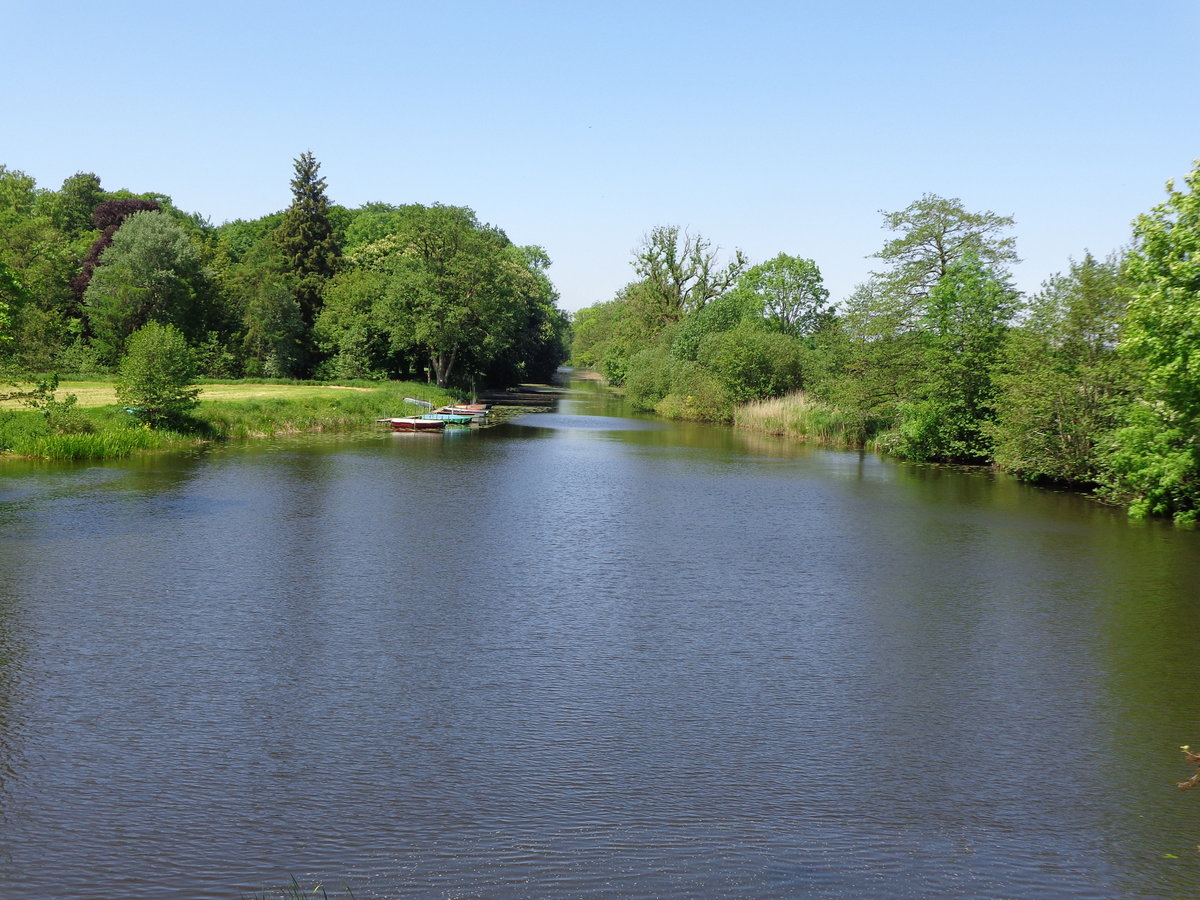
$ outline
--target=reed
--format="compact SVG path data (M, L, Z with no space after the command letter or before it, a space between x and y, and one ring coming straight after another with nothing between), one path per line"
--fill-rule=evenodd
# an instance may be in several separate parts
M802 392L795 392L787 396L752 402L738 406L734 413L734 427L839 447L861 447L869 437L870 425L861 416L813 398Z
M267 890L244 897L243 900L313 900L318 897L322 900L329 900L330 895L326 891L323 885L318 884L310 891L303 889L293 875L288 886L272 890ZM343 888L347 897L353 900L353 894L350 887Z

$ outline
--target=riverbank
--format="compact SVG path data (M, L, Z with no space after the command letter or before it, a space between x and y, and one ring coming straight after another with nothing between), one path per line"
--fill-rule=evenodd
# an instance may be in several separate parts
M283 434L353 429L378 418L403 414L406 396L442 405L457 399L449 392L421 382L350 382L334 384L275 382L217 382L201 384L200 406L174 429L150 430L134 421L117 403L111 382L61 382L54 403L38 411L11 402L0 410L0 460L18 458L67 459L112 459L139 453L174 450L209 441L269 437Z

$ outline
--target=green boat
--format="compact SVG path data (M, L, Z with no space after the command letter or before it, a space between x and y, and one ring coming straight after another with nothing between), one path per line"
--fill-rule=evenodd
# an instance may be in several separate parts
M423 414L419 417L428 420L438 420L449 424L468 425L473 421L473 416L447 413L432 412Z

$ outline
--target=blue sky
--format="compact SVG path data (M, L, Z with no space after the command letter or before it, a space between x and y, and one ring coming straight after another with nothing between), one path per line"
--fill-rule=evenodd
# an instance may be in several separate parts
M279 2L116 3L10 2L0 7L6 35L0 70L7 96L0 131L0 162L53 189L75 171L95 171L106 188L161 192L216 223L265 214L287 206L293 158L309 149L320 161L332 201L353 207L371 201L464 204L519 243L544 245L566 310L609 299L632 277L631 252L655 225L677 225L758 262L783 252L815 259L835 300L868 276L885 238L879 211L901 209L926 192L960 198L968 209L1012 215L1022 263L1013 270L1017 286L1028 292L1087 250L1102 256L1129 241L1131 219L1163 200L1165 180L1186 174L1200 155L1200 119L1195 110L1200 2L844 2L836 4L757 2L365 2L345 0L326 9Z

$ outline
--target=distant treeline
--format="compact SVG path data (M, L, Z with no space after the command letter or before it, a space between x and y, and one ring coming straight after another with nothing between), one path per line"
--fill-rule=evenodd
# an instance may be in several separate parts
M796 411L820 422L837 422L836 439L914 460L995 465L1024 479L1090 490L1127 506L1133 514L1173 517L1178 523L1195 523L1200 509L1200 167L1187 176L1183 191L1168 183L1166 201L1137 219L1128 247L1101 260L1086 252L1026 298L1009 283L1008 266L1017 260L1011 217L967 211L959 200L927 194L903 210L884 214L884 225L895 235L875 255L880 267L850 295L833 308L814 260L784 254L753 267L739 252L723 264L709 242L674 227L654 228L634 255L635 278L610 301L581 310L574 317L572 363L594 368L625 389L635 405L679 418L730 422L739 404L790 394Z
M32 177L0 165L0 377L16 378L35 373L103 374L115 370L133 333L152 321L182 331L194 352L202 375L219 378L242 377L429 379L443 386L498 385L545 379L565 359L569 325L546 273L550 261L540 247L516 247L499 228L481 223L467 207L373 204L351 209L329 204L317 161L307 152L295 160L290 208L256 219L213 226L200 215L181 212L166 195L104 190L97 175L82 172L66 179L58 191L39 188Z

